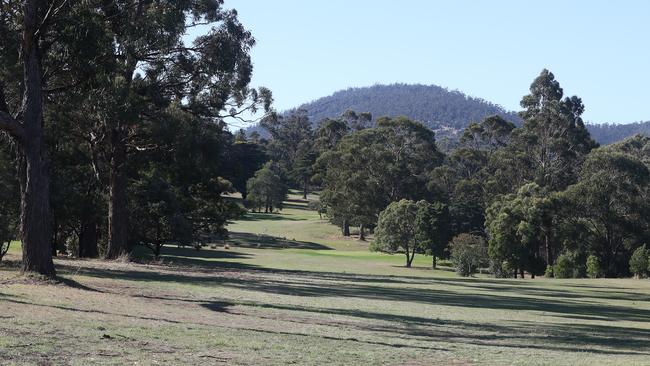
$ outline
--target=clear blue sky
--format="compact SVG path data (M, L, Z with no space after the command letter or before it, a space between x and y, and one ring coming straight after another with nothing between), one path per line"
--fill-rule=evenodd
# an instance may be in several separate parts
M543 68L550 68L568 94L581 96L586 106L585 119L591 122L609 122L626 123L650 119L650 1L489 1L449 0L445 1L409 0L396 1L380 0L226 0L225 7L237 9L241 20L258 41L252 55L255 67L253 85L269 87L273 91L277 109L283 110L348 87L397 82L435 84L489 100L511 110L519 110L519 102L533 80Z

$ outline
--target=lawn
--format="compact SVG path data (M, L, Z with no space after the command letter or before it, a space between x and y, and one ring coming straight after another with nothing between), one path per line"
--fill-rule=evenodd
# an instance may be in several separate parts
M16 268L20 248L16 244L0 267L0 364L85 364L303 365L484 365L650 365L650 280L617 279L582 280L462 278L445 268L434 271L430 269L430 258L420 257L415 269L403 268L404 257L367 252L367 243L338 237L338 230L296 202L278 215L257 214L231 224L232 236L227 242L199 250L165 246L162 262L128 263L57 258L56 263L61 282L44 283L20 276ZM142 262L149 260L145 250L136 253Z

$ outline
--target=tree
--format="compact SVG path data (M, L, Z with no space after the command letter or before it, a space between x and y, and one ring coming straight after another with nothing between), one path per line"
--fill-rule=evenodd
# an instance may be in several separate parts
M44 90L50 80L44 78L43 67L50 53L57 49L58 38L48 38L52 28L56 26L56 17L67 12L71 6L64 2L57 7L44 0L27 0L5 4L0 18L0 29L2 33L0 44L0 129L11 136L17 148L18 173L21 199L20 230L23 252L22 266L24 272L33 272L49 277L54 277L56 273L51 256L51 218L49 208L49 176L43 124L43 113ZM60 61L66 59L59 53Z
M441 205L434 205L422 200L417 202L410 200L402 199L389 205L380 214L371 249L391 253L402 250L406 256L406 267L411 267L416 253L431 250L435 252L444 245L440 238L444 236L444 228L439 221L443 210Z
M631 257L629 262L629 266L630 272L634 274L638 278L642 278L647 276L648 272L649 265L650 259L650 251L647 249L645 244L636 249L633 253Z
M543 187L553 190L560 190L575 182L577 175L577 169L585 155L597 145L591 138L581 118L584 108L581 99L575 96L563 98L563 91L552 73L544 69L530 86L530 94L522 98L521 105L524 109L520 114L524 122L523 128L516 130L513 136L516 147L524 151L527 162L532 168L528 179Z
M297 166L296 162L302 155L309 152L309 146L313 141L313 132L306 110L297 109L292 111L287 115L282 115L275 113L270 114L262 120L261 125L271 134L271 139L267 146L268 153L273 161L287 173L291 174L293 178L302 178L301 174L294 173L293 169ZM297 183L298 184L303 183L300 179Z
M456 270L458 274L464 277L470 276L475 273L477 268L482 265L485 265L488 257L487 252L487 246L484 238L479 236L466 233L462 233L454 237L450 243L451 255L452 261L456 267Z
M157 147L156 142L148 138L146 133L151 124L161 123L161 110L174 103L180 108L198 118L219 122L225 118L242 119L242 114L262 106L266 109L270 108L271 96L267 89L254 90L248 87L252 71L250 51L255 42L250 32L246 30L238 20L236 11L223 9L221 0L189 1L134 2L125 0L100 3L93 11L96 17L101 19L108 42L103 45L107 55L102 60L102 70L91 79L94 86L88 94L87 105L94 107L88 115L90 120L84 132L92 147L96 169L103 172L108 190L108 239L107 258L115 258L128 250L128 193L129 155ZM189 28L208 23L211 27L207 34L197 37L190 46L183 41Z
M234 141L226 152L225 163L225 175L232 183L235 189L242 194L242 199L246 200L248 192L246 185L247 181L269 160L264 150L263 146L255 142L244 141L240 142Z
M511 122L506 120L502 117L498 115L493 115L486 118L479 123L472 123L465 128L459 140L460 143L475 150L485 150L492 151L505 146L509 143L511 133L517 127Z
M486 228L488 233L489 255L494 261L499 263L505 261L515 270L514 275L516 279L517 271L523 276L525 269L533 275L540 274L546 266L541 254L551 235L547 228L549 220L553 220L553 213L548 211L552 204L552 198L548 197L544 190L533 182L523 186L514 194L503 196L495 200L486 212Z
M351 131L359 131L363 129L371 127L372 117L372 113L366 112L358 113L348 108L346 111L342 113L341 118L345 121Z
M286 200L288 189L285 183L280 169L278 165L272 161L265 163L262 169L258 170L252 178L248 180L247 187L249 194L247 198L248 205L254 210L261 211L262 207L265 213L271 213L276 209L281 210L283 206L283 201Z
M317 164L324 166L322 201L328 208L328 214L332 220L342 224L345 232L346 222L370 228L377 223L378 215L389 203L405 199L417 200L435 198L427 188L428 174L442 162L442 155L437 149L433 132L422 125L402 117L393 119L383 118L378 120L375 128L364 129L346 136L337 144L335 149L321 155Z
M631 250L644 241L648 228L647 218L649 211L647 196L650 173L643 163L630 155L599 149L589 155L582 168L578 182L567 189L561 196L564 201L563 207L571 211L563 215L573 226L582 227L586 234L589 251L598 256L608 277L626 273L625 264Z
M315 135L315 147L319 154L319 155L336 147L343 137L349 133L350 129L346 123L346 122L340 119L326 119L321 121Z
M314 171L313 166L317 158L313 143L310 139L306 139L301 141L296 152L296 156L292 168L292 174L295 180L300 183L303 193L303 199L306 199L309 192L309 185Z
M416 226L418 229L416 232L416 240L421 248L424 248L425 253L432 256L432 268L436 270L437 264L437 257L443 257L448 242L450 233L449 228L449 211L446 205L440 202L435 202L431 203L421 200L415 203L417 207L416 222Z
M346 122L340 119L326 119L321 121L315 133L314 150L316 158L312 166L312 174L311 181L318 185L322 185L326 169L325 163L324 159L318 159L318 157L322 156L326 153L334 150L339 143L350 131L350 130Z
M600 261L598 257L592 254L587 258L586 267L586 271L587 275L591 278L597 278L601 276L602 274L602 270Z
M233 152L233 137L223 124L217 124L186 111L174 102L161 112L165 122L151 124L147 133L161 148L150 149L133 155L130 162L128 201L130 210L133 214L129 229L130 244L147 246L153 250L155 255L159 255L162 245L170 243L181 245L196 244L200 245L206 242L225 238L227 234L226 226L228 221L240 217L243 212L236 203L224 198L222 194L234 192L233 185L220 174L236 174L231 167Z

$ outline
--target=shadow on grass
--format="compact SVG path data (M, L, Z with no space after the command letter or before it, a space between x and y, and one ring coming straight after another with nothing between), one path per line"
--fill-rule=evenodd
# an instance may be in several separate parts
M200 306L216 312L245 315L304 324L333 326L375 333L389 339L410 339L423 342L439 341L446 342L460 342L475 345L516 348L582 352L615 355L630 355L649 354L650 331L623 327L580 325L570 325L554 323L530 322L509 322L502 325L469 322L456 320L445 320L412 316L381 313L350 309L339 309L254 302L236 302L219 301L204 303ZM254 311L250 314L243 314L229 310L237 306L295 312L291 316L280 317L276 314L265 316L263 312ZM332 320L332 315L363 319L359 322L340 321ZM300 313L324 314L326 318L306 318ZM406 347L420 348L410 342ZM554 344L540 345L540 340ZM592 347L604 347L617 349L601 349ZM544 333L545 337L540 339L540 333Z
M229 241L230 243L239 247L249 248L270 249L309 249L330 250L331 248L321 244L311 242L292 240L290 240L273 236L248 233L230 232L230 237Z
M387 301L397 305L393 307L386 305L388 309L401 310L404 304L450 306L467 309L484 309L531 312L531 316L541 315L557 317L559 322L525 321L503 321L499 323L439 319L427 317L352 309L324 308L267 302L191 299L137 295L150 301L161 300L193 303L211 311L249 316L266 317L270 320L297 322L303 324L331 326L373 333L374 340L340 337L326 338L331 340L368 342L383 346L420 348L434 341L493 347L566 351L613 355L650 355L650 330L615 325L614 321L650 322L650 310L631 306L606 304L580 299L581 295L567 291L543 288L531 281L486 279L397 277L297 271L277 271L240 263L219 261L225 253L218 251L200 252L211 260L203 272L159 266L166 271L157 271L155 265L144 268L134 266L123 269L110 269L62 264L58 266L62 275L77 274L85 276L147 282L153 281L219 287L221 292L229 288L256 292L270 296L280 295L306 299L294 301L303 302L315 297L338 299L358 299L364 301ZM62 310L102 313L94 310L55 305ZM236 276L223 276L214 271L221 269L236 269ZM307 334L250 329L252 331L303 336L312 336ZM639 294L636 298L625 292L628 301L644 301L645 295ZM447 285L440 288L423 288L417 285L437 283ZM169 247L177 256L195 254ZM611 325L584 323L593 320L612 321ZM84 290L88 287L69 280L68 285ZM600 292L585 292L584 297L598 297ZM10 300L17 303L26 301L3 297L2 301ZM260 310L274 310L271 314ZM120 316L132 316L128 314L113 314Z
M306 221L306 218L301 218L293 217L276 213L252 213L248 212L237 221Z
M141 281L157 281L220 286L276 295L285 295L303 297L335 297L353 299L392 301L474 308L517 311L532 311L560 317L580 319L586 317L604 320L644 322L650 321L650 310L625 306L573 300L566 293L539 288L529 297L523 297L530 288L517 289L516 285L508 291L502 280L499 288L487 287L490 291L476 292L476 285L493 284L497 280L475 279L432 279L428 282L420 278L414 281L431 284L437 282L449 284L451 289L425 289L411 286L419 282L408 283L393 282L393 286L386 286L392 279L384 277L374 285L372 276L353 276L329 273L289 271L275 271L244 263L214 261L206 270L231 269L251 271L248 276L224 277L213 274L177 272L158 273L135 268L126 270L69 267L70 271L77 271L84 275ZM292 274L295 276L265 276L264 273Z

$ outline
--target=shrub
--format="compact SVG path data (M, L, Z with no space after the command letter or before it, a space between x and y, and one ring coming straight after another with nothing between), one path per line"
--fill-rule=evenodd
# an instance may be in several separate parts
M600 261L598 257L592 254L587 258L586 265L586 273L588 277L593 278L597 278L601 276L602 276L602 272L601 265Z
M548 278L550 278L554 277L553 268L553 266L549 264L546 268L545 271L544 276Z
M572 258L569 254L562 254L557 258L555 263L553 267L553 274L555 278L569 278L573 277L575 264Z
M632 273L638 278L644 277L648 274L649 260L650 254L645 244L637 248L633 253L630 259L629 264L629 268Z
M456 267L456 270L459 275L466 277L475 273L477 268L486 262L487 258L487 247L484 239L479 236L463 233L453 238L450 244L451 254L452 261Z

